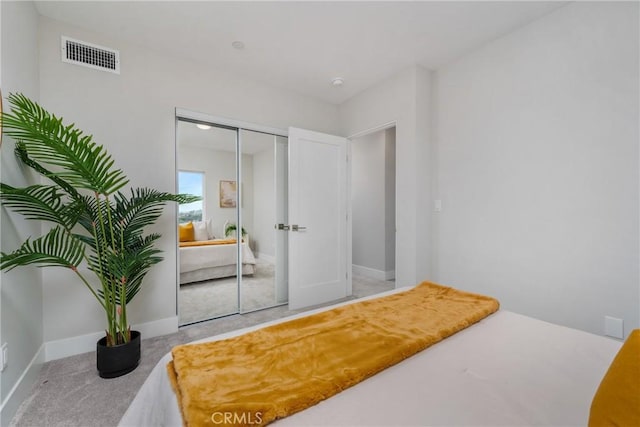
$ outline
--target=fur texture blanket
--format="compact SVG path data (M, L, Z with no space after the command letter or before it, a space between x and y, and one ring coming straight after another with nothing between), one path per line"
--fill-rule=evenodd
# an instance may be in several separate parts
M267 327L229 339L198 344L177 346L172 350L173 361L169 363L168 370L186 426L263 425L302 410L332 396L349 387L479 321L499 308L499 302L492 298L465 292L431 283L425 282L408 291L342 306L330 310Z

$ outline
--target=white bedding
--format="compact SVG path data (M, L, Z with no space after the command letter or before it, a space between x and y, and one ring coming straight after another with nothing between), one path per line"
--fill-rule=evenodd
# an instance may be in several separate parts
M400 363L306 410L273 423L284 426L310 426L487 425L544 425L551 426L586 425L592 398L600 381L621 345L618 341L541 321L500 309L491 316ZM166 364L172 356L168 353L153 370L121 420L119 426L182 426L177 402L166 373ZM201 341L219 340L291 319L291 317L258 326L216 336ZM299 317L336 307L333 306L294 316ZM375 297L404 290L400 289L371 297Z
M231 265L236 265L237 255L237 249L236 244L225 244L221 245L212 245L183 247L179 248L180 273L185 273L201 269ZM243 264L256 264L254 255L249 247L247 243L242 243L242 260Z

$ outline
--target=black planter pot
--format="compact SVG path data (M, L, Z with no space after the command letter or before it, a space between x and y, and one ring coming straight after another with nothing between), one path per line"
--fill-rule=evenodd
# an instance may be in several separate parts
M114 346L106 347L106 337L101 338L97 343L97 369L100 377L105 378L115 378L126 374L134 370L139 364L141 352L140 347L141 336L139 331L131 331L131 340L127 343Z

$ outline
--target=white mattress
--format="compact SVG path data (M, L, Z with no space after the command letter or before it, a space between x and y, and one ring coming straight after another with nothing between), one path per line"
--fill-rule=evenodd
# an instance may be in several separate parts
M273 423L284 426L309 426L488 425L542 425L553 426L586 425L592 398L600 381L621 345L618 341L541 321L504 310L500 310L482 321L390 368L306 410ZM119 426L182 426L177 402L166 373L166 363L172 358L168 353L153 370L120 422ZM217 336L202 341L223 339L290 319L292 317ZM299 317L332 308L326 308L294 316Z

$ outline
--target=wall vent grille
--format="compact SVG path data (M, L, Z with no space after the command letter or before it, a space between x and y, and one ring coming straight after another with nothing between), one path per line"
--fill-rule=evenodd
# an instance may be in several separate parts
M120 68L119 51L109 48L77 40L62 35L61 39L62 47L62 61L104 71L120 74Z

